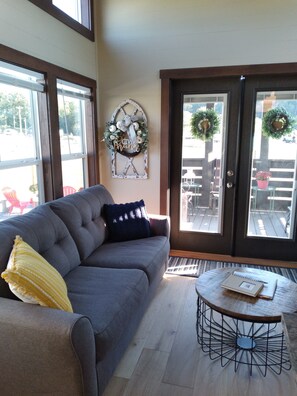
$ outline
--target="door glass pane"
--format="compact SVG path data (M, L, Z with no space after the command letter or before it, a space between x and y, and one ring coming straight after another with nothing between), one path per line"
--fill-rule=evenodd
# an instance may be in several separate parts
M292 239L295 226L293 222L296 203L296 158L297 152L296 137L297 91L279 91L277 92L258 92L257 96L255 113L252 156L250 175L249 216L247 235L250 236Z
M222 229L223 187L222 178L224 166L224 153L226 125L227 94L194 94L184 96L183 109L183 130L182 153L181 185L180 188L180 230L187 230L210 233L220 233Z

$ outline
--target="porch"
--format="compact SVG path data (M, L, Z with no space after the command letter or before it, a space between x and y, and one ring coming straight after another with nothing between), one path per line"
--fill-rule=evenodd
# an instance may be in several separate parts
M288 211L253 210L250 212L249 225L249 236L260 236L267 237L288 238L289 232L289 225L287 224L288 216ZM194 231L215 233L218 229L219 218L217 209L211 209L207 207L196 207L192 212L188 213L187 220L181 224L181 228L186 231Z

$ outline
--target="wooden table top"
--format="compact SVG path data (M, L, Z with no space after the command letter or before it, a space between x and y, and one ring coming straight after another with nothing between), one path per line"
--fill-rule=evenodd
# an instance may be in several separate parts
M239 319L249 321L264 323L271 323L280 322L282 313L292 313L297 311L297 284L283 276L267 271L251 268L225 268L221 269L216 269L205 272L196 280L196 290L199 297L210 307L220 313ZM259 279L264 279L268 282L273 279L277 279L277 287L273 299L271 300L255 297L251 297L243 294L228 290L221 287L221 283L235 270L239 270L248 273L250 272L259 276Z

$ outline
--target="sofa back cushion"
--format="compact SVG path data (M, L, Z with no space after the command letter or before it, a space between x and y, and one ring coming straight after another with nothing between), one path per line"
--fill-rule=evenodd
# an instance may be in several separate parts
M79 192L59 199L51 202L49 204L52 209L61 219L66 225L77 246L81 260L85 259L106 240L108 236L104 218L102 216L102 209L105 204L113 204L114 202L112 197L103 185L96 185Z
M79 254L74 241L65 225L58 216L57 217L48 205L41 205L26 214L8 219L4 221L0 222L0 272L2 273L6 268L16 235L20 235L26 243L27 243L50 263L63 277L74 268L80 264ZM5 297L14 298L6 282L0 278L0 296Z

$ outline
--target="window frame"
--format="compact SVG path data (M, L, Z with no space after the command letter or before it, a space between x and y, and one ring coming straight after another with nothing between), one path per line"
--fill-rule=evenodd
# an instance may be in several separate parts
M34 145L34 155L0 161L0 171L11 170L22 168L35 167L36 176L38 185L39 204L44 203L44 180L42 162L41 144L40 137L40 126L38 108L38 95L45 95L45 91L43 81L43 73L38 73L37 79L40 79L40 82L28 82L17 77L11 76L5 72L0 72L0 83L10 87L24 89L29 91L31 116ZM26 67L21 67L22 70L17 70L16 66L8 62L0 62L0 65L14 71L23 73L27 75L35 74L33 70Z
M94 26L94 4L93 0L81 0L81 7L82 23L80 23L57 7L52 4L52 0L29 0L29 1L66 25L85 37L91 41L95 41Z
M0 43L0 60L18 66L44 74L45 80L45 93L37 93L39 116L39 123L41 146L41 153L43 173L44 193L44 200L47 201L53 200L63 196L62 173L61 165L62 161L60 149L59 126L58 101L57 80L65 80L90 89L91 94L91 98L86 109L86 126L87 170L88 181L87 185L91 186L99 183L99 163L97 155L98 149L98 136L96 104L96 91L97 85L95 80L26 54L6 46Z
M79 93L77 96L71 92L71 88L68 92L67 90L67 86L70 82L68 81L57 80L57 85L60 84L66 86L66 90L64 92L63 88L58 88L57 86L58 95L63 96L66 98L72 98L80 100L79 108L80 107L81 122L82 132L81 139L81 143L82 147L80 152L71 153L63 154L61 151L61 166L64 161L77 160L82 160L83 180L83 188L88 187L88 167L87 158L88 160L87 151L87 121L86 123L87 115L87 109L90 102L89 93L86 93L87 97L79 97ZM74 84L74 88L86 88L77 85L77 84L70 83L70 86ZM63 186L66 184L63 180ZM83 109L82 106L82 100L83 102ZM62 175L63 177L63 170Z

